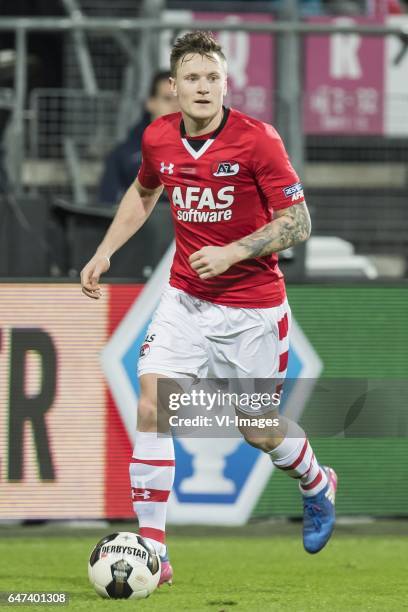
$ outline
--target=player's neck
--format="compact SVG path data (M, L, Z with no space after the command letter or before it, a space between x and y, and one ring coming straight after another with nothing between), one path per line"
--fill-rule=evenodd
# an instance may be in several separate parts
M219 112L212 118L208 118L200 120L190 117L182 113L185 128L187 137L189 136L194 137L207 134L216 130L219 126L223 118L224 113L224 109L222 107Z

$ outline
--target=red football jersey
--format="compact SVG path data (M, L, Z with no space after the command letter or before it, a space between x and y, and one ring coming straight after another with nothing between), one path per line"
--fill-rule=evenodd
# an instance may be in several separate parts
M229 306L251 308L279 306L285 298L285 288L276 253L241 261L219 276L205 280L200 279L187 260L191 254L205 246L222 246L247 236L273 219L273 212L304 201L302 185L290 162L281 139L273 127L233 109L225 109L222 124L210 137L200 136L196 143L185 135L184 124L180 113L163 116L148 126L144 133L142 145L142 164L137 178L144 187L152 189L164 184L170 201L176 236L176 251L169 280L171 285L201 299Z

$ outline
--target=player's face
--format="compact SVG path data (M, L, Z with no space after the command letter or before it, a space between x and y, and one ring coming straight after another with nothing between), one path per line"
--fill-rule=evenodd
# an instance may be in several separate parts
M173 92L177 97L181 111L195 121L207 121L216 116L221 110L224 97L226 93L227 82L226 67L224 62L217 54L213 54L211 58L197 54L187 54L178 61L176 76L171 82Z

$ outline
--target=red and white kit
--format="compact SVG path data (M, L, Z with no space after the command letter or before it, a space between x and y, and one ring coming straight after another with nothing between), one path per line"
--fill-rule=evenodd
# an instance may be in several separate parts
M176 251L170 277L170 285L165 291L147 333L139 358L139 374L156 373L175 378L269 379L285 377L287 367L289 343L290 311L286 299L284 282L276 254L241 261L217 277L201 280L189 264L190 255L206 246L223 246L247 236L273 220L274 212L304 202L303 190L279 136L274 128L234 110L224 109L223 121L214 133L196 138L187 138L180 113L165 116L153 122L145 131L142 145L143 161L137 178L143 187L153 190L163 183L168 194L176 233ZM137 431L131 470L134 508L139 517L140 533L151 539L162 555L165 550L165 512L174 477L174 451L171 438L158 438L156 434ZM275 465L299 481L303 494L312 496L327 487L327 476L317 461L303 431L297 426L295 437L287 437L269 453Z
M222 246L248 235L272 220L273 212L304 201L303 191L297 175L291 165L281 139L274 128L234 110L225 109L223 122L212 135L191 139L186 136L180 113L165 116L155 121L146 129L143 140L143 162L137 178L143 186L152 189L163 183L169 196L176 236L176 252L170 276L170 287L165 293L148 331L148 339L141 351L139 375L151 372L181 377L185 375L231 378L250 377L266 378L285 375L289 343L290 310L286 300L284 282L276 254L241 261L217 277L205 280L200 279L187 261L191 254L205 246Z
M281 305L285 298L285 288L282 274L278 267L276 254L241 261L219 276L202 281L190 266L188 259L191 254L205 246L223 246L250 234L273 219L273 212L304 201L303 190L298 177L291 165L281 139L273 127L231 109L225 110L223 123L209 138L188 139L185 135L180 113L164 116L155 121L145 130L142 147L143 161L138 176L139 181L144 187L152 189L164 184L169 197L176 235L176 253L171 272L170 285L203 300L224 305L245 308L268 308Z

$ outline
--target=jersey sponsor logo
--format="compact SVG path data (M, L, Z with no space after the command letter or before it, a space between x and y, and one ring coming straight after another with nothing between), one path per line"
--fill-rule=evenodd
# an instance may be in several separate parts
M283 191L285 195L285 197L289 197L296 193L303 192L303 188L302 183L298 182L296 183L283 189Z
M212 167L213 175L217 177L232 176L238 174L239 170L239 164L233 161L231 162L226 161L224 162L219 162Z
M234 186L225 186L215 192L209 187L202 188L197 186L188 186L183 190L180 186L176 186L173 190L172 195L172 203L177 209L177 220L191 222L212 222L227 221L232 218L232 211L230 208L234 201Z
M162 173L167 173L170 175L174 173L174 169L175 165L174 163L169 163L167 166L163 161L161 162L160 171Z

